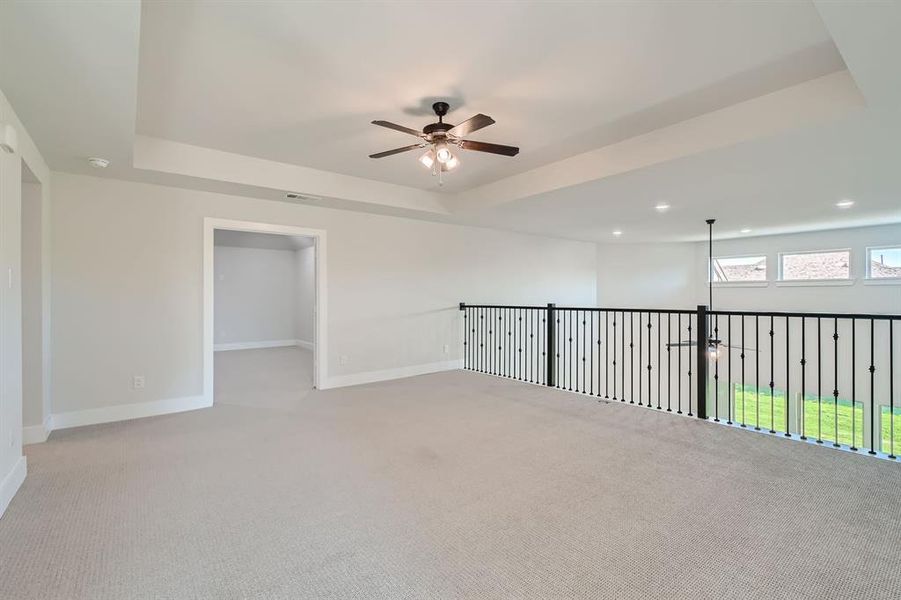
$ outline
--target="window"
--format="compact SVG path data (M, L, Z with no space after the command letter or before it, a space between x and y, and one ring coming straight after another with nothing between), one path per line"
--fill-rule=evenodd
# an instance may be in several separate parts
M861 448L865 446L864 404L843 398L819 397L814 394L804 394L803 417L799 417L800 408L798 396L794 398L789 408L791 420L790 427L792 433L796 433L803 426L804 436L810 439L828 441ZM786 430L786 401L784 391L774 387L772 391L767 387L736 384L734 386L732 421L748 426L782 432ZM882 407L882 447L886 453L891 448L900 449L901 445L898 441L899 434L895 433L896 444L891 447L891 423L888 417L888 407ZM901 431L901 409L896 408L894 431Z
M712 267L713 281L718 283L735 282L763 282L767 280L766 269L766 256L738 256L736 257L714 257Z
M870 248L867 251L867 278L872 279L897 279L901 278L901 246L890 247Z
M850 250L836 250L834 251L824 251L793 253L785 253L780 255L780 281L800 281L811 280L815 281L842 280L850 280Z

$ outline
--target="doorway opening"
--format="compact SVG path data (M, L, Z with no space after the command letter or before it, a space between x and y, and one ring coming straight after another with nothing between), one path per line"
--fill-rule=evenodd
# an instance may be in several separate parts
M216 403L268 408L291 408L311 390L322 387L324 370L322 361L324 341L324 260L325 238L324 231L268 224L205 219L204 246L204 394L209 404Z

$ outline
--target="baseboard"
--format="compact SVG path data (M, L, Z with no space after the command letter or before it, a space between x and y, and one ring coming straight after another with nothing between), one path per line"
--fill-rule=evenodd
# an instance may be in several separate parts
M241 350L298 346L300 344L299 340L291 339L286 340L274 340L250 342L238 342L214 344L214 352L224 351Z
M391 369L364 372L346 375L329 377L326 386L320 386L321 390L377 382L452 370L458 370L463 368L463 359L458 359Z
M42 424L23 427L23 445L26 445L45 442L52 430L52 415L48 415Z
M314 345L313 342L304 340L297 339L299 340L295 340L296 344L298 347L307 349L312 351L314 349Z
M3 515L6 509L25 479L27 472L26 456L21 456L10 471L4 477L0 483L0 518Z
M52 414L52 430L135 419L152 416L156 416L205 408L212 406L211 400L203 396L194 396L139 403L119 405Z

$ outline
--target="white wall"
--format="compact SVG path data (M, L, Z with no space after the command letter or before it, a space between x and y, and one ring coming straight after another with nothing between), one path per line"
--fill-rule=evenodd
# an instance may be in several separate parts
M692 244L599 244L597 253L598 277L597 299L600 306L608 307L647 308L693 308L697 305L696 291L695 250Z
M42 221L41 186L36 183L22 183L22 339L23 381L23 426L41 426L44 420L43 401L43 371L42 348L43 333L42 312Z
M716 256L767 255L769 283L761 286L715 285L714 304L718 309L751 310L776 310L821 312L901 313L901 284L866 281L866 247L901 244L901 224L842 229L803 233L718 240L713 243ZM598 246L598 301L601 306L645 308L689 308L708 303L707 284L707 242L675 244L602 244ZM852 252L852 285L808 285L782 284L776 281L778 274L778 254L782 252L837 249L850 248Z
M867 246L901 245L901 224L882 226L841 229L806 233L714 241L714 254L721 256L752 254L767 255L767 273L769 284L763 287L737 287L717 286L714 292L714 303L717 308L734 309L782 310L816 312L901 313L901 282L890 284L865 281ZM778 254L782 252L841 249L850 248L852 253L851 272L854 285L791 285L778 283ZM698 299L706 303L707 261L707 244L695 244L695 276Z
M49 170L29 135L22 125L5 96L0 91L0 123L11 124L17 133L18 145L15 154L0 153L0 271L3 283L0 287L0 514L1 516L26 476L26 460L22 453L23 432L22 423L22 276L21 218L22 202L22 173L25 168L41 185L41 203L45 214L42 230L47 231L46 215L49 215ZM43 237L42 242L43 255L41 262L42 278L45 283L49 275L49 238ZM41 304L47 307L49 288L43 285ZM42 344L44 365L49 362L49 346ZM48 312L41 315L44 332L49 330ZM44 402L49 399L45 392Z
M305 345L314 343L315 274L315 247L299 248L295 253L295 307L296 311L295 318L295 338Z
M283 342L296 339L296 325L297 259L295 251L223 246L216 246L215 251L215 341L217 345L257 342Z
M439 366L462 357L460 302L594 304L596 291L595 245L591 244L474 228L74 175L54 174L53 219L53 346L56 360L53 375L54 413L200 395L202 391L202 266L203 218L207 216L308 227L327 230L328 343L327 370L331 383L347 383L357 376L415 367ZM145 390L129 390L134 373L146 376Z

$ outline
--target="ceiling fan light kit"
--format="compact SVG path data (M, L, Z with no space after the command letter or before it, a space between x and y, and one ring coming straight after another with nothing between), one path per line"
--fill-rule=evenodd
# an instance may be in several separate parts
M462 150L470 150L514 157L518 154L519 148L464 139L464 136L495 123L491 117L480 113L456 126L442 121L449 109L449 104L445 102L435 102L432 107L439 121L427 125L420 131L382 120L371 121L373 124L418 137L420 141L415 144L370 155L370 158L382 158L416 149L426 148L426 152L419 157L419 162L431 171L432 175L438 177L439 185L443 184L442 173L456 169L461 162L450 146L455 146Z

